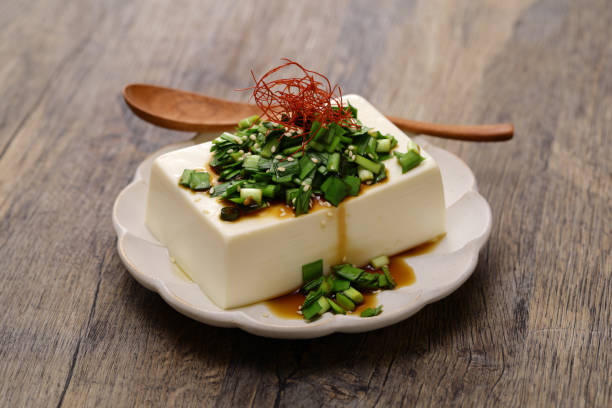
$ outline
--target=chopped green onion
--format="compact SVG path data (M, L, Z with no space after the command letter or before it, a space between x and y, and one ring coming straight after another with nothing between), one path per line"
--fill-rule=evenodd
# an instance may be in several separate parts
M381 163L377 163L370 160L364 157L359 155L355 155L355 162L362 167L370 171L375 174L378 174L382 168L383 165Z
M347 185L349 187L349 191L348 194L352 196L356 196L358 195L360 190L361 182L360 178L359 178L355 176L345 176L343 180Z
M261 156L257 155L249 155L251 156L247 156L243 162L243 167L248 170L251 171L257 171L259 168L258 164L260 159L261 159Z
M382 311L382 305L380 305L375 308L368 308L362 311L360 315L360 316L365 318L368 317L373 317L379 315Z
M327 167L328 171L337 172L339 171L340 159L340 154L338 153L334 153L329 156L328 164L327 162Z
M321 308L320 309L317 313L320 315L324 314L326 311L330 309L330 305L326 298L323 296L321 296L317 301L317 302Z
M192 190L197 191L203 191L210 188L211 184L210 183L210 174L206 172L193 172L190 179L189 186Z
M186 187L189 187L190 183L191 176L194 172L194 170L185 169L182 174L179 181L179 184Z
M326 299L330 306L334 314L346 314L345 310L337 304L332 300L330 298L326 298Z
M323 260L319 258L319 260L303 265L302 268L303 282L309 282L322 276L323 272Z
M275 184L269 184L271 185L267 185L262 189L262 193L264 197L270 198L274 198L280 189L279 185Z
M391 149L391 140L389 139L378 139L376 142L376 152L385 153L390 151Z
M419 154L416 150L412 149L405 153L400 153L396 151L394 153L399 163L402 168L402 173L405 173L410 170L419 165L425 158Z
M328 178L327 178L325 182L321 185L321 189L324 193L325 199L335 206L338 206L341 201L347 196L349 192L349 188L345 182L341 179L333 176Z
M304 285L300 290L304 293L308 293L311 291L317 290L323 281L323 277L322 276L318 278L313 280L312 280Z
M336 301L340 306L346 310L353 311L355 308L355 304L346 296L341 293L337 293L336 297Z
M397 286L397 284L391 275L389 267L386 265L382 267L382 270L387 280L392 288Z
M306 307L302 307L301 311L304 318L304 319L308 320L312 320L315 316L319 316L319 312L321 309L321 307L318 302L313 302L313 303Z
M345 265L340 269L336 271L336 274L350 281L354 281L360 277L360 276L364 271L363 269L357 268L350 265Z
M245 129L251 127L255 122L256 124L259 120L259 116L257 115L253 115L253 116L243 119L238 123L238 128L241 129Z
M271 137L270 138L263 147L260 153L262 157L267 158L271 158L276 152L280 143L280 138Z
M347 280L335 278L333 282L332 291L335 292L342 292L346 290L350 287L350 282Z
M253 188L242 188L240 191L240 198L246 200L249 198L254 201L259 205L261 204L262 200L262 191L261 189Z
M374 179L374 174L369 170L362 168L361 167L358 171L359 179L360 177L361 182L369 181Z
M240 211L238 208L234 207L223 207L221 210L220 218L225 221L233 221L237 220L240 216Z
M359 304L363 302L364 301L364 297L363 296L360 292L355 289L351 287L348 288L348 289L342 292L342 294L343 294L353 301L355 304Z
M390 262L389 258L385 255L381 255L374 258L370 261L370 263L374 268L378 269L385 265L388 265Z
M386 288L391 287L390 283L389 283L384 274L379 274L378 277L378 287L381 288Z

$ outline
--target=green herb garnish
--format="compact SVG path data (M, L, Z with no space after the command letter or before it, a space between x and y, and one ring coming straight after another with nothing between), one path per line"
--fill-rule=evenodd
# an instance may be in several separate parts
M382 311L383 306L381 305L380 305L375 308L368 308L362 311L360 315L362 317L371 317L379 315Z
M316 319L327 311L331 311L335 314L344 314L355 311L358 305L364 303L365 299L364 295L360 290L370 291L390 289L394 288L396 284L390 272L389 267L390 262L389 257L382 255L374 258L370 261L371 267L369 266L364 269L355 267L350 264L339 264L331 267L331 273L325 277L323 273L323 261L319 260L302 266L302 272L304 284L299 292L307 296L301 307L301 312L305 320L310 321ZM382 312L382 305L375 308L365 309L360 315L364 317L376 316Z

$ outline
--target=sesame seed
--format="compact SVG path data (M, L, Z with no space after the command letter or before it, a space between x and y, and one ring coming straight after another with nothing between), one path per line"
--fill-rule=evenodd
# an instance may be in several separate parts
M252 133L249 137L250 139L254 141L256 140L256 136L253 134Z
M320 224L321 224L322 227L325 227L326 226L326 222L325 220L321 220Z
M214 194L215 189L213 188L215 187L213 187L209 190L210 194Z
M311 160L313 161L311 162L317 163L320 161L318 159L313 157Z
M253 148L258 150L259 148L260 150L260 145L257 143L256 142L253 146Z
M287 132L284 133L283 136L288 137L292 136L292 132L287 131Z
M301 129L297 129L297 134L299 135L303 134L303 130Z
M279 167L278 166L278 171L283 172L286 170L285 167L281 167L283 166Z
M342 259L342 262L346 262L347 258L345 255Z
M288 156L287 161L291 162L295 160L294 159L293 157L289 157Z
M295 204L296 200L296 198L293 198L291 202L293 203L291 204Z
M235 151L233 149L229 149L228 148L227 153L232 153Z
M348 148L350 150L354 150L355 146L353 145L349 145Z
M330 211L328 211L326 215L329 217L332 217L333 215L334 214Z
M198 202L201 201L201 197L196 197L194 200L194 202Z
M280 160L284 157L281 155L277 155L276 154L275 159Z
M243 150L239 150L238 153L243 154L244 154L244 151Z
M169 259L171 263L175 263L176 261L174 257L170 256Z
M271 148L271 152L274 153L276 150L276 146L272 146Z
M308 185L304 185L303 190L305 192L307 192L310 188L310 186Z

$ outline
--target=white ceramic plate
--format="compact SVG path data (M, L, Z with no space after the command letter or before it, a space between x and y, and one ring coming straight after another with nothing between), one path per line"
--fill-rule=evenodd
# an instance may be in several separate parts
M423 139L415 138L437 161L442 173L447 211L447 233L433 251L423 255L406 258L407 263L414 269L416 281L413 285L378 293L378 303L383 305L383 313L375 317L363 318L356 315L334 315L327 313L315 322L307 323L298 319L283 319L273 315L264 303L228 310L221 309L212 303L196 284L187 278L170 260L167 249L152 236L145 225L145 204L151 161L163 153L207 140L210 136L203 135L185 143L168 146L145 160L138 168L134 179L117 197L113 211L113 223L118 236L118 250L122 260L133 277L145 287L160 294L169 305L181 313L203 323L223 327L237 327L257 335L278 338L313 338L327 335L334 332L363 332L387 326L412 316L427 304L438 300L450 294L466 281L475 268L479 251L488 239L492 222L491 211L487 202L477 191L474 177L468 166L453 154L429 144Z

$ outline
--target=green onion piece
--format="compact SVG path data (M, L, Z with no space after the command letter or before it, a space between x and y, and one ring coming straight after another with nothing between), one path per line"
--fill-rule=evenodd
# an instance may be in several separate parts
M189 182L189 186L192 190L197 191L203 191L210 188L211 184L210 183L210 174L206 172L193 172Z
M315 121L312 122L309 134L312 138L312 140L314 140L318 139L319 135L319 131L321 126L321 123L320 122L315 120Z
M353 285L360 288L365 289L378 289L378 274L367 272L363 272L358 278L353 281Z
M370 261L370 263L374 268L378 269L385 265L388 265L390 262L389 258L385 255L381 255L374 258Z
M267 158L271 158L276 152L280 143L280 139L273 137L271 137L266 143L263 147L260 153L262 157Z
M326 149L325 145L321 144L314 140L313 140L308 143L308 146L318 152L324 152Z
M185 187L189 187L190 183L191 176L194 172L194 170L185 169L182 174L179 181L179 184Z
M342 292L346 290L350 287L350 282L347 280L335 278L333 282L332 291L335 292Z
M412 149L405 153L394 152L395 156L396 156L399 163L402 168L402 173L405 173L410 170L419 165L425 158L419 154L416 150Z
M299 175L299 179L302 180L308 176L317 166L308 155L305 155L300 158L299 162L299 169L300 167Z
M391 149L391 140L389 139L378 139L376 142L376 152L383 153L389 152Z
M321 289L316 291L308 293L302 307L303 308L310 306L311 304L316 302L322 295Z
M287 189L285 193L286 201L286 205L293 207L294 205L294 198L297 202L297 197L299 193L300 189L298 188L294 188L292 189Z
M240 198L247 200L247 198L249 198L254 201L259 205L261 204L262 200L262 191L261 189L253 188L241 188L240 193Z
M374 178L374 174L369 170L362 168L361 167L358 171L358 174L361 181L363 182L367 181L375 179Z
M323 272L323 260L319 258L319 260L303 265L302 268L303 282L309 282L322 276Z
M357 268L350 265L345 265L340 269L336 271L336 274L350 281L354 281L358 279L362 274L364 271L363 269Z
M355 162L362 167L370 171L375 174L378 174L381 170L383 165L381 163L377 163L370 160L364 157L359 155L355 155Z
M340 154L336 152L330 155L328 160L327 167L328 171L337 172L339 171L340 159Z
M225 221L233 221L237 220L240 216L240 211L238 208L234 207L223 207L221 210L220 218Z
M300 145L289 147L286 148L282 150L282 154L286 156L289 156L293 154L302 148L302 147L301 143ZM296 155L292 156L295 157L295 156Z
M352 196L356 196L358 195L360 190L361 182L360 178L359 178L355 176L345 176L343 180L347 185L349 187L349 191L348 194Z
M305 186L300 189L299 188L294 207L296 216L308 213L309 207L310 198L312 194L312 190L309 186ZM303 189L306 188L306 191Z
M392 288L396 287L397 285L391 274L389 267L386 265L382 267L382 270L385 276L391 287Z
M323 281L323 277L322 276L309 282L304 285L301 289L302 293L308 293L312 291L320 289L319 288L319 287Z
M243 167L248 170L251 171L257 171L259 168L258 163L259 165L259 161L262 157L258 155L249 155L251 156L246 156L245 160L243 162Z
M348 287L350 288L346 290L341 293L343 294L353 301L355 304L359 304L363 302L364 301L364 297L363 296L360 292L355 289L351 287Z
M327 152L331 153L335 151L340 143L341 141L341 139L339 135L336 135L331 141L327 148Z
M368 308L361 312L360 316L365 318L368 317L373 317L379 315L382 311L382 305L380 305L375 308Z
M308 306L301 309L303 317L307 320L311 320L315 317L319 315L320 314L318 314L321 309L321 307L318 302L314 302Z
M326 298L326 299L330 306L333 313L336 314L346 314L345 310L337 304L332 300L328 298Z
M387 277L383 274L379 274L378 277L378 284L379 288L392 288L392 286L386 278Z
M347 184L341 179L336 177L330 177L322 184L321 189L324 193L325 199L335 206L338 206L341 201L346 197L349 192L349 188Z
M269 184L271 185L266 185L262 190L263 197L274 198L276 195L280 190L280 189L279 185L275 184Z
M248 128L259 121L259 116L257 115L253 115L253 116L243 119L238 123L238 128L242 130Z
M327 295L327 294L331 293L333 285L331 278L327 277L329 278L323 278L320 288L321 292L322 290L323 295Z
M347 297L341 293L337 293L336 296L336 301L340 306L346 310L353 311L355 308L355 304Z
M317 302L321 308L320 309L318 312L319 316L323 314L330 309L330 305L324 295L317 300Z

